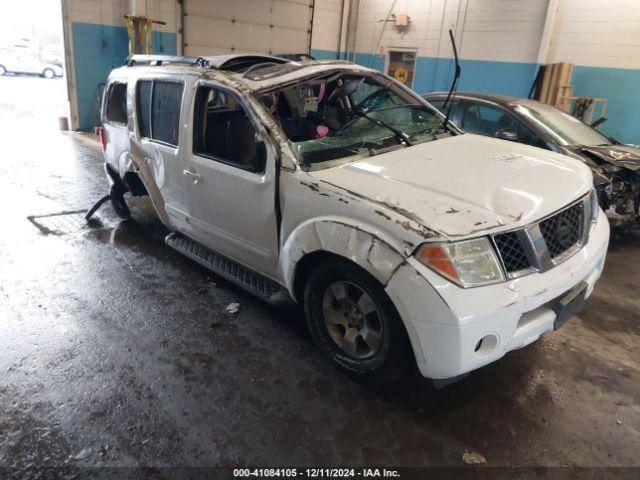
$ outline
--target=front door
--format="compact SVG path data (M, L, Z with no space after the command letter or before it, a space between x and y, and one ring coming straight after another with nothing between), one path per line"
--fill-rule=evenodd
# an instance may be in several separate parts
M275 151L267 134L252 117L242 100L237 94L221 86L205 83L199 85L196 91L192 119L192 135L193 145L188 154L183 173L186 180L185 190L188 197L188 210L191 236L215 250L268 276L275 276L278 253L275 205Z
M152 79L142 79L137 82L135 93L136 129L130 132L131 157L139 171L158 214L166 227L180 231L186 223L187 211L182 172L183 168L181 157L186 139L181 138L180 122L184 91L184 83L172 80Z

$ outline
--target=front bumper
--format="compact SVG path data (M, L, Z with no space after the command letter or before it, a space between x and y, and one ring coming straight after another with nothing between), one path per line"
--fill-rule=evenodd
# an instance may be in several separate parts
M510 351L528 345L553 328L556 315L552 309L557 299L583 281L587 284L586 297L590 295L603 269L609 238L609 225L603 212L599 211L598 220L592 228L587 245L563 263L543 273L536 273L502 283L481 287L465 289L453 284L412 258L399 268L387 285L386 290L402 317L411 341L418 366L423 376L435 379L445 379L461 375L497 360Z

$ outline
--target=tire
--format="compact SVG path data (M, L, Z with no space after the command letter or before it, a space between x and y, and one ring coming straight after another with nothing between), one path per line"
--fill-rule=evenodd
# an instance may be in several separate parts
M0 76L2 76L6 75L7 71L5 67L1 65L0 66Z
M47 68L43 70L42 75L43 77L48 79L52 79L55 77L55 73L52 69L48 68Z
M368 273L356 265L344 260L337 259L321 263L312 271L305 286L303 301L307 326L314 341L322 354L343 369L363 380L384 383L395 380L401 376L412 356L412 350L402 320L380 283Z
M110 201L113 208L116 213L119 217L123 219L127 219L131 218L131 213L126 202L124 198L124 194L118 190L112 188L110 192Z

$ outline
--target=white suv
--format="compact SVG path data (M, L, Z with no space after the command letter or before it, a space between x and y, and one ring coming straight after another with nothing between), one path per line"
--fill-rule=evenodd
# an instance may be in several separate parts
M582 307L602 272L609 236L609 226L594 197L590 170L577 160L525 145L461 133L422 98L390 77L344 61L293 62L274 57L238 55L195 59L184 57L134 57L111 73L105 93L101 135L114 208L124 217L129 213L123 194L149 195L159 217L170 231L166 244L271 303L296 302L303 305L309 330L322 353L345 369L365 376L388 377L414 358L424 377L448 380L485 365L559 327Z

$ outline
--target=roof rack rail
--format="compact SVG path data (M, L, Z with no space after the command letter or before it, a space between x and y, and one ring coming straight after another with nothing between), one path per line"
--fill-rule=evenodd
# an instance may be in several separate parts
M208 61L202 57L179 56L167 55L134 55L127 58L125 64L129 67L146 64L152 66L159 66L167 64L183 64L196 66L206 68L209 66Z

